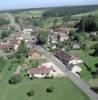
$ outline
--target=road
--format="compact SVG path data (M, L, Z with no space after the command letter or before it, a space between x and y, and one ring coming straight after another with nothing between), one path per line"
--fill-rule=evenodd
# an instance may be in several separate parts
M8 17L11 23L11 24L16 26L16 31L17 29L20 33L21 29L20 31L20 27L17 23L16 25L15 19L10 13L6 13L6 14Z
M90 87L81 79L75 75L71 72L67 70L65 65L55 57L51 54L46 51L45 49L40 46L36 46L36 49L48 59L46 60L53 62L60 70L64 72L67 77L77 86L80 90L84 92L84 94L85 94L92 100L98 100L98 95L91 90L90 91Z

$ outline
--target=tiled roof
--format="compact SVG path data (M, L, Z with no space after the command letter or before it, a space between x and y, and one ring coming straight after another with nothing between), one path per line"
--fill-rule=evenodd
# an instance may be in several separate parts
M29 74L49 74L50 70L50 69L44 66L43 67L37 68L33 68L29 70Z

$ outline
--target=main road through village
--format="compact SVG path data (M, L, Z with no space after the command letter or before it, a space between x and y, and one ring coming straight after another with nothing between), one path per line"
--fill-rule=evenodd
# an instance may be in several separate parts
M82 79L78 77L68 70L67 69L65 65L59 60L54 56L51 54L46 50L42 47L40 46L36 46L37 51L38 51L48 59L46 60L48 60L54 63L61 71L65 73L65 76L69 78L80 90L84 93L92 100L98 100L98 95L90 89L90 88ZM19 30L21 29L20 26L15 23L15 19L14 18L11 14L7 13L8 18L10 19L11 23L16 25L17 26L17 30L21 31Z

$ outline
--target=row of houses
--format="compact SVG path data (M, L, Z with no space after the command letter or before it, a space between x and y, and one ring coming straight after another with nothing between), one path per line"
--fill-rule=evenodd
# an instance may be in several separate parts
M23 40L22 33L23 32L16 32L18 33L14 33L9 36L6 40L6 42L0 42L0 49L3 50L9 50L13 49L16 50L17 49L19 44L20 44L21 40Z
M56 52L55 57L57 57L61 62L62 60L63 64L65 64L67 69L71 71L77 75L79 75L76 73L79 73L83 70L77 65L84 62L79 58L79 55L71 53L72 52L68 53L70 52L61 51L57 51L59 52Z
M3 50L11 50L12 49L17 50L18 47L21 41L21 40L25 40L26 44L29 40L30 36L33 31L33 27L29 26L31 27L27 26L29 27L22 27L21 32L17 32L13 33L8 37L7 36L6 42L0 42L0 49ZM9 29L13 27L14 28L17 26L13 25L9 25L11 24L1 27L3 28L8 28Z

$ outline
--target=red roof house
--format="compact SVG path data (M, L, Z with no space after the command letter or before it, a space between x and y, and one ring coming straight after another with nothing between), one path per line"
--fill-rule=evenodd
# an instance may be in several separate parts
M47 74L48 76L50 72L50 68L48 68L44 66L43 66L39 68L33 68L29 70L28 69L28 74L31 78L33 76L36 77L40 77L38 78L45 77Z

